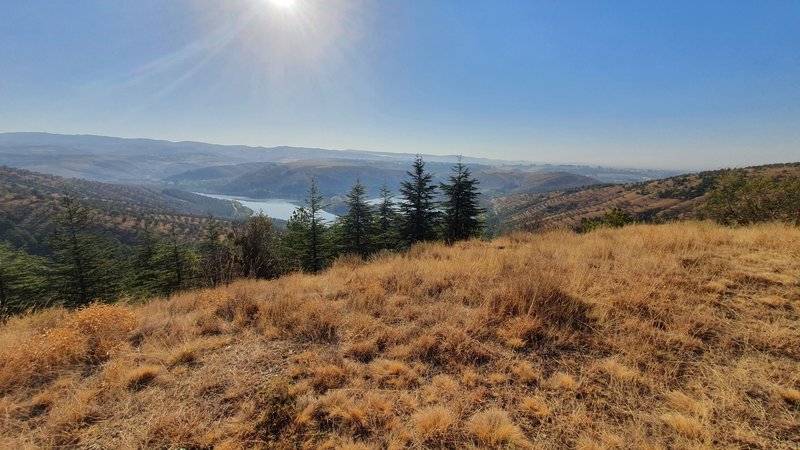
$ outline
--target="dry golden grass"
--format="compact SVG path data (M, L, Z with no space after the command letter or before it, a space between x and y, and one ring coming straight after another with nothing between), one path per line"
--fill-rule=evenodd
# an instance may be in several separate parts
M293 275L269 282L242 281L217 289L186 293L137 305L94 305L76 312L53 309L8 321L0 330L0 448L364 448L651 448L798 448L800 438L800 229L772 224L730 230L703 222L602 230L581 236L559 230L540 235L516 234L489 242L418 245L405 255L382 255L367 264L347 258L317 276Z

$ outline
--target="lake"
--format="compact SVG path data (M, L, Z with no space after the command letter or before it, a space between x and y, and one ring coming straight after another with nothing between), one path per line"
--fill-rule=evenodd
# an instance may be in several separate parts
M262 213L269 217L282 220L288 220L300 204L289 200L281 199L256 199L245 197L195 192L195 194L217 199L237 201L244 206L253 210L255 214ZM321 217L328 221L333 221L337 216L322 210Z

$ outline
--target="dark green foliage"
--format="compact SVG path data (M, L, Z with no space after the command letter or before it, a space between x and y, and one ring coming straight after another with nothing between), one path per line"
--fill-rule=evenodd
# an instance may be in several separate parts
M399 248L400 235L398 230L401 222L401 217L397 210L392 194L385 182L380 191L380 203L376 210L375 226L376 230L375 244L377 250L395 250Z
M440 185L445 198L442 204L444 224L444 238L446 242L450 243L479 236L483 228L480 216L484 211L478 204L478 181L472 177L468 168L464 166L460 159L453 168L453 174L449 178L449 182Z
M287 230L283 245L283 253L287 260L290 270L301 270L314 273L319 271L326 267L330 259L329 228L321 217L321 213L324 209L323 198L318 192L316 182L313 178L305 206L297 209L287 223Z
M271 220L262 214L249 219L245 222L234 227L234 242L240 253L242 275L246 277L268 279L277 277L281 274L282 266L280 259L279 235Z
M120 291L120 274L124 272L124 258L118 242L98 229L90 209L80 204L72 197L68 195L62 198L61 203L63 210L55 219L55 229L50 240L54 253L54 277L57 283L57 291L66 306L76 306L86 304L96 300L109 301L116 299Z
M588 232L600 228L619 228L634 222L630 216L622 210L618 208L614 208L612 211L605 213L602 217L589 219L585 218L581 218L580 232Z
M417 154L412 170L406 172L410 179L402 182L400 191L402 198L400 205L403 218L403 222L401 231L403 239L407 245L422 241L433 240L437 238L436 230L439 213L436 209L434 199L436 192L436 186L432 183L433 175L425 172L423 159Z
M43 258L28 255L24 250L16 250L8 243L0 242L0 319L15 314L31 309L39 308L48 305L50 298L47 293L46 269L45 262Z
M358 255L365 260L375 249L375 236L374 215L372 206L367 203L366 190L358 180L349 193L345 202L348 208L347 213L339 218L339 226L337 231L338 249L340 253Z
M747 170L731 170L718 177L715 187L709 193L705 203L700 210L700 217L711 219L723 224L732 225L743 225L766 221L779 221L800 224L800 177L772 177L748 174Z

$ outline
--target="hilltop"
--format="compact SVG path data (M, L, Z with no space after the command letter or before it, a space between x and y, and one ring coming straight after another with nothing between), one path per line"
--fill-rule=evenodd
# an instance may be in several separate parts
M697 207L703 204L707 193L714 187L720 176L728 172L727 170L714 170L643 182L599 185L540 193L532 193L497 197L492 202L498 220L506 229L543 229L559 227L577 228L583 219L597 218L617 207L637 220L659 222L676 219L689 219L697 217ZM746 174L774 178L800 177L800 163L791 163L749 167L742 169Z
M562 230L535 235L518 233L489 242L472 241L454 245L420 244L403 255L382 255L368 263L344 258L321 275L291 275L272 281L238 281L226 287L185 293L140 304L96 305L75 312L53 309L9 321L0 328L0 446L7 448L407 448L756 448L789 449L798 446L800 415L800 295L800 229L772 223L733 229L701 222L665 225L639 225L578 235Z

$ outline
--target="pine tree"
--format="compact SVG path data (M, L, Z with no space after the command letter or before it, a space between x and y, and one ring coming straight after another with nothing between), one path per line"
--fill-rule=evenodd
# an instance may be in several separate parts
M22 249L15 250L9 243L0 242L0 320L10 315L20 313L26 310L40 308L48 305L49 299L45 293L47 286L45 275L45 263L43 259L29 255Z
M310 266L307 249L309 236L310 225L311 221L307 210L303 207L298 207L292 214L287 222L286 231L281 241L281 248L282 258L289 271L304 270Z
M367 202L365 186L358 181L356 183L347 195L346 203L348 207L348 212L339 219L341 225L339 233L340 248L342 253L360 255L364 260L371 254L374 248L374 234L375 230L373 222L373 208Z
M301 269L307 272L318 272L326 266L329 260L329 229L321 215L324 208L323 198L318 192L316 180L312 179L311 185L304 206L296 209L287 223L287 231L283 245L284 253L291 267L295 269Z
M407 244L412 244L417 242L436 239L436 224L439 214L435 207L434 197L436 193L436 186L432 183L433 175L425 172L423 159L418 154L413 164L413 171L406 171L410 179L402 182L400 191L403 199L400 205L403 217L403 225L402 229L403 237Z
M92 212L89 208L80 204L71 195L65 195L61 201L62 212L54 219L55 228L49 242L54 250L55 268L55 277L59 285L58 289L67 306L77 306L97 300L111 301L119 294L119 275L122 271L120 265L121 258L117 250L118 242L98 231Z
M328 258L328 240L327 225L321 215L325 207L322 196L318 191L316 180L313 177L306 202L306 206L309 214L310 224L308 250L309 262L307 270L311 272L318 272L324 268L327 264Z
M159 285L160 271L157 259L161 240L157 233L155 233L149 220L145 220L143 228L139 234L139 242L134 251L130 284L132 285L133 291L143 296L149 296L162 293Z
M440 185L445 197L442 205L444 220L444 238L449 243L468 239L479 235L483 228L480 216L484 211L478 204L478 181L472 177L469 169L459 159L457 163L452 169L454 174L449 177L449 182Z
M393 250L398 248L399 235L398 230L400 219L393 200L393 196L386 183L380 189L380 203L377 209L376 218L376 247L381 250Z

